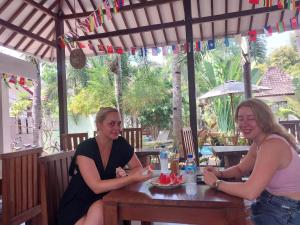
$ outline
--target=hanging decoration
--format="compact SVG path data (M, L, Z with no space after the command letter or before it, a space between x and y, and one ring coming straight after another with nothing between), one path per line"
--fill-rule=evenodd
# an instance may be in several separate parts
M209 40L207 42L208 51L209 50L215 49L215 40L213 39Z
M10 84L14 84L17 90L20 85L21 87L32 95L34 93L29 89L33 86L33 82L32 79L25 78L23 75L17 75L5 73L2 73L2 78L4 81L5 85L9 88L11 88Z
M266 7L271 7L273 3L272 4L272 0L263 0L263 5Z
M249 38L249 40L252 42L256 42L257 37L257 33L256 30L251 30L248 32Z
M249 0L249 3L252 4L259 4L259 0Z
M285 26L284 21L280 21L276 24L277 32L280 33L285 31Z
M229 38L226 36L224 39L224 45L227 47L229 47Z
M273 33L272 27L269 25L268 25L264 27L264 34L267 36L272 36L272 31Z

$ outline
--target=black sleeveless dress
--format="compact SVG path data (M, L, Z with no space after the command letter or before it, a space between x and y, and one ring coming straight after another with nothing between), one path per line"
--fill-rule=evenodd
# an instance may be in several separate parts
M102 180L111 179L116 177L115 171L117 167L123 167L129 162L132 157L134 153L133 149L129 144L123 137L119 137L119 138L113 141L112 148L107 164L105 169L103 165L99 149L95 138L88 139L80 144L77 149L70 165L69 171L69 175L72 176L70 183L62 197L59 208L58 212L57 223L59 225L73 225L82 217L86 214L90 206L96 201L103 198L106 193L96 194L87 186L83 179L81 175L78 167L76 163L76 157L79 155L85 156L92 159L94 161L98 171Z

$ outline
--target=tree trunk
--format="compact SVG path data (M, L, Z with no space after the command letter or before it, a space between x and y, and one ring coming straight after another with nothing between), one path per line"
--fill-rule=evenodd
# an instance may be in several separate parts
M42 122L41 109L41 83L40 68L40 64L39 60L35 59L34 62L35 66L36 64L37 72L37 79L35 83L34 82L33 99L32 113L33 115L33 144L39 146L40 146L41 142L40 140L41 138L41 126Z
M182 145L181 131L182 127L182 104L181 83L181 65L178 56L177 56L173 58L172 67L173 87L173 132L174 148L175 146L179 150L180 156L184 156Z
M120 114L122 123L122 128L123 126L123 118L122 101L122 79L121 81L122 75L122 66L121 59L122 61L121 55L117 55L116 59L115 60L117 61L116 66L117 64L117 68L114 72L115 95L117 108Z

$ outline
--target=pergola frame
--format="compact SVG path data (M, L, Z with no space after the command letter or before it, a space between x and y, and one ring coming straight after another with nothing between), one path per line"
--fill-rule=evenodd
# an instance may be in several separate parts
M216 12L216 0L128 0L127 4L123 6L118 16L123 21L123 25L113 17L109 22L102 25L101 32L95 31L91 33L81 32L78 41L86 41L94 47L87 51L86 55L98 55L97 44L103 45L108 44L115 46L120 45L124 50L129 50L130 46L134 47L154 47L188 42L192 46L195 39L203 40L239 34L246 35L248 30L256 29L255 17L266 15L258 20L261 24L266 25L275 20L282 21L287 15L285 10L278 9L277 5L265 7L254 5L247 6L248 0L217 0L219 5L224 3L224 9L220 12ZM5 38L0 38L0 42L3 46L21 51L46 60L52 60L56 58L57 64L59 103L59 121L61 134L68 132L67 111L66 69L65 60L71 52L69 45L66 49L58 47L58 37L69 31L75 31L70 22L78 22L83 18L89 16L97 7L94 0L84 1L76 0L77 5L72 5L70 0L53 0L49 1L43 0L25 0L17 7L12 7L12 2L16 3L16 0L6 0L0 7L0 16L8 9L14 10L11 16L0 17L0 33ZM194 55L193 51L188 51L187 55L190 117L190 125L192 129L196 154L198 154L195 84ZM250 82L250 64L245 64L244 79L245 83L246 97L251 97ZM165 19L166 15L161 11L167 8L170 12L169 19ZM224 22L224 31L219 32L219 22ZM28 15L22 15L26 7L32 9ZM151 22L153 12L158 19L156 23ZM244 17L249 19L247 28L242 21ZM19 22L14 22L21 14L23 19ZM175 39L169 35L172 28ZM232 2L236 3L238 10L234 10L235 6ZM144 14L144 22L139 18ZM278 14L280 16L272 16L274 12ZM262 32L262 26L257 32ZM184 28L185 36L181 33ZM77 13L77 6L81 12ZM17 39L18 34L23 37ZM295 1L298 6L300 1ZM132 25L133 20L136 26ZM208 15L206 11L211 11Z

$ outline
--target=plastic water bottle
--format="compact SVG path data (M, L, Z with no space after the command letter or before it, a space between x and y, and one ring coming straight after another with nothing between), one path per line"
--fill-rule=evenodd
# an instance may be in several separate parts
M168 153L164 147L163 145L160 152L160 159L161 173L167 174L168 172Z
M185 179L187 183L196 183L196 165L195 161L193 157L193 154L188 154L187 159L185 165Z

